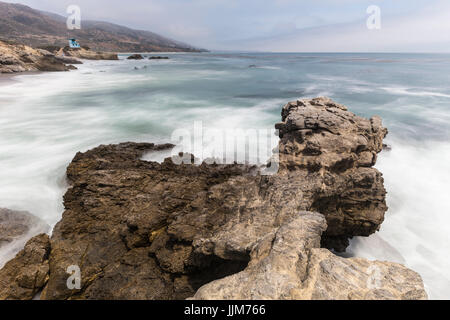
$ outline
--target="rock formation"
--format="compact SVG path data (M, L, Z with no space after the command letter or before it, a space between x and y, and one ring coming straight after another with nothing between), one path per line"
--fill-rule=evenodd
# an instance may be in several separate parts
M308 189L308 195L303 199L309 201L301 209L321 212L327 217L328 228L322 240L323 246L343 252L348 245L348 238L355 236L368 236L378 230L384 219L384 214L387 209L382 174L372 167L376 162L378 153L382 151L384 138L387 134L387 129L383 128L380 117L374 117L369 120L359 117L348 111L346 107L326 98L319 98L310 100L302 100L289 103L283 108L282 115L283 122L276 125L280 132L280 174L286 178L286 185L295 185L310 181L307 186L303 187L304 192Z
M56 56L50 52L40 49L34 49L27 46L10 44L0 41L0 73L11 73L31 71L67 71L77 69L72 65L66 65L69 64L78 63L77 62Z
M104 52L100 52L92 51L82 47L83 48L75 48L66 47L62 48L58 51L57 56L71 57L73 58L91 60L119 60L118 56L116 53Z
M26 244L24 249L12 260L5 265L0 271L0 300L31 300L42 288L46 283L48 279L49 268L48 263L48 257L50 250L50 242L47 234L42 234L33 238Z
M145 58L140 54L134 54L130 56L126 59L131 60L142 60Z
M270 232L253 247L250 263L244 271L210 283L199 289L192 299L239 300L283 300L287 299L302 300L420 300L427 298L419 275L401 265L385 262L371 262L364 259L346 259L336 256L326 249L320 249L320 235L327 227L324 217L318 213L302 212L288 222Z
M326 98L290 102L282 110L282 123L276 125L280 131L279 158L279 172L271 176L259 175L261 168L248 165L202 164L198 166L186 162L180 165L170 157L162 163L142 161L144 153L168 150L174 146L136 143L102 146L76 155L66 172L71 186L64 197L65 213L53 232L48 263L49 278L41 297L47 299L209 299L425 299L426 295L419 275L398 264L337 257L326 248L344 250L352 236L368 236L381 226L386 208L382 174L373 167L387 131L376 116L369 120L354 115L345 107ZM81 271L81 290L67 289L67 266L78 265ZM21 254L9 264L21 263ZM185 159L194 159L193 155L180 154ZM9 282L17 282L13 276Z
M150 55L149 60L165 60L169 59L169 57L161 56L151 56Z

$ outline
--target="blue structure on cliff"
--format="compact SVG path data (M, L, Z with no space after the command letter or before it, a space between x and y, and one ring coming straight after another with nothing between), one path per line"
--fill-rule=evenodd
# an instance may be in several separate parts
M71 38L70 40L69 38L69 44L70 48L80 48L80 44L77 42L75 38Z

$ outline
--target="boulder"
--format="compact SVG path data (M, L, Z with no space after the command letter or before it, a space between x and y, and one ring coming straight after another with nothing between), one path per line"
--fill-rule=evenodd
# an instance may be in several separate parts
M68 71L74 68L71 66L67 66L68 61L63 58L56 56L48 51L41 49L34 49L29 46L10 44L0 41L0 73L11 73L31 71ZM75 60L70 60L70 63L75 63Z
M5 265L0 271L0 300L32 300L38 292L44 287L48 279L49 266L48 263L48 258L50 250L50 244L49 237L45 234L41 234L28 241L23 250L18 253L16 257Z
M131 60L142 60L145 58L142 55L138 54L134 54L130 56L126 59Z

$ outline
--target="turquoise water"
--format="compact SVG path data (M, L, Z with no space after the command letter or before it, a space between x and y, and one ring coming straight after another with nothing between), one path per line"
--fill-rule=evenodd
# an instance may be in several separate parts
M450 179L450 55L386 54L315 54L205 53L201 54L167 54L171 60L128 61L123 55L120 61L87 62L77 71L66 73L51 73L17 76L12 81L0 83L0 207L30 211L53 225L60 219L63 210L62 197L66 187L64 177L65 169L77 151L83 151L101 144L128 141L168 142L174 129L192 127L193 122L201 120L207 126L215 128L272 128L280 119L281 107L288 101L305 97L328 96L348 106L353 112L366 117L379 114L390 131L387 142L394 149L381 154L377 166L384 174L388 193L389 211L381 231L368 239L354 239L348 254L377 259L398 261L418 271L424 277L431 298L450 298L450 258L447 254L450 243L450 206L448 198Z

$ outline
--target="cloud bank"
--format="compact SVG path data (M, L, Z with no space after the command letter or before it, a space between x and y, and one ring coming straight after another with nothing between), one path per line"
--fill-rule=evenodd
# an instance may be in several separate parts
M72 4L80 5L83 19L104 20L140 29L149 30L174 39L213 50L237 50L260 51L301 52L450 52L450 1L442 0L309 0L127 0L93 0L6 0L6 2L19 2L37 9L49 11L64 15L67 7ZM381 8L382 28L378 30L368 30L366 26L367 7L375 4Z

